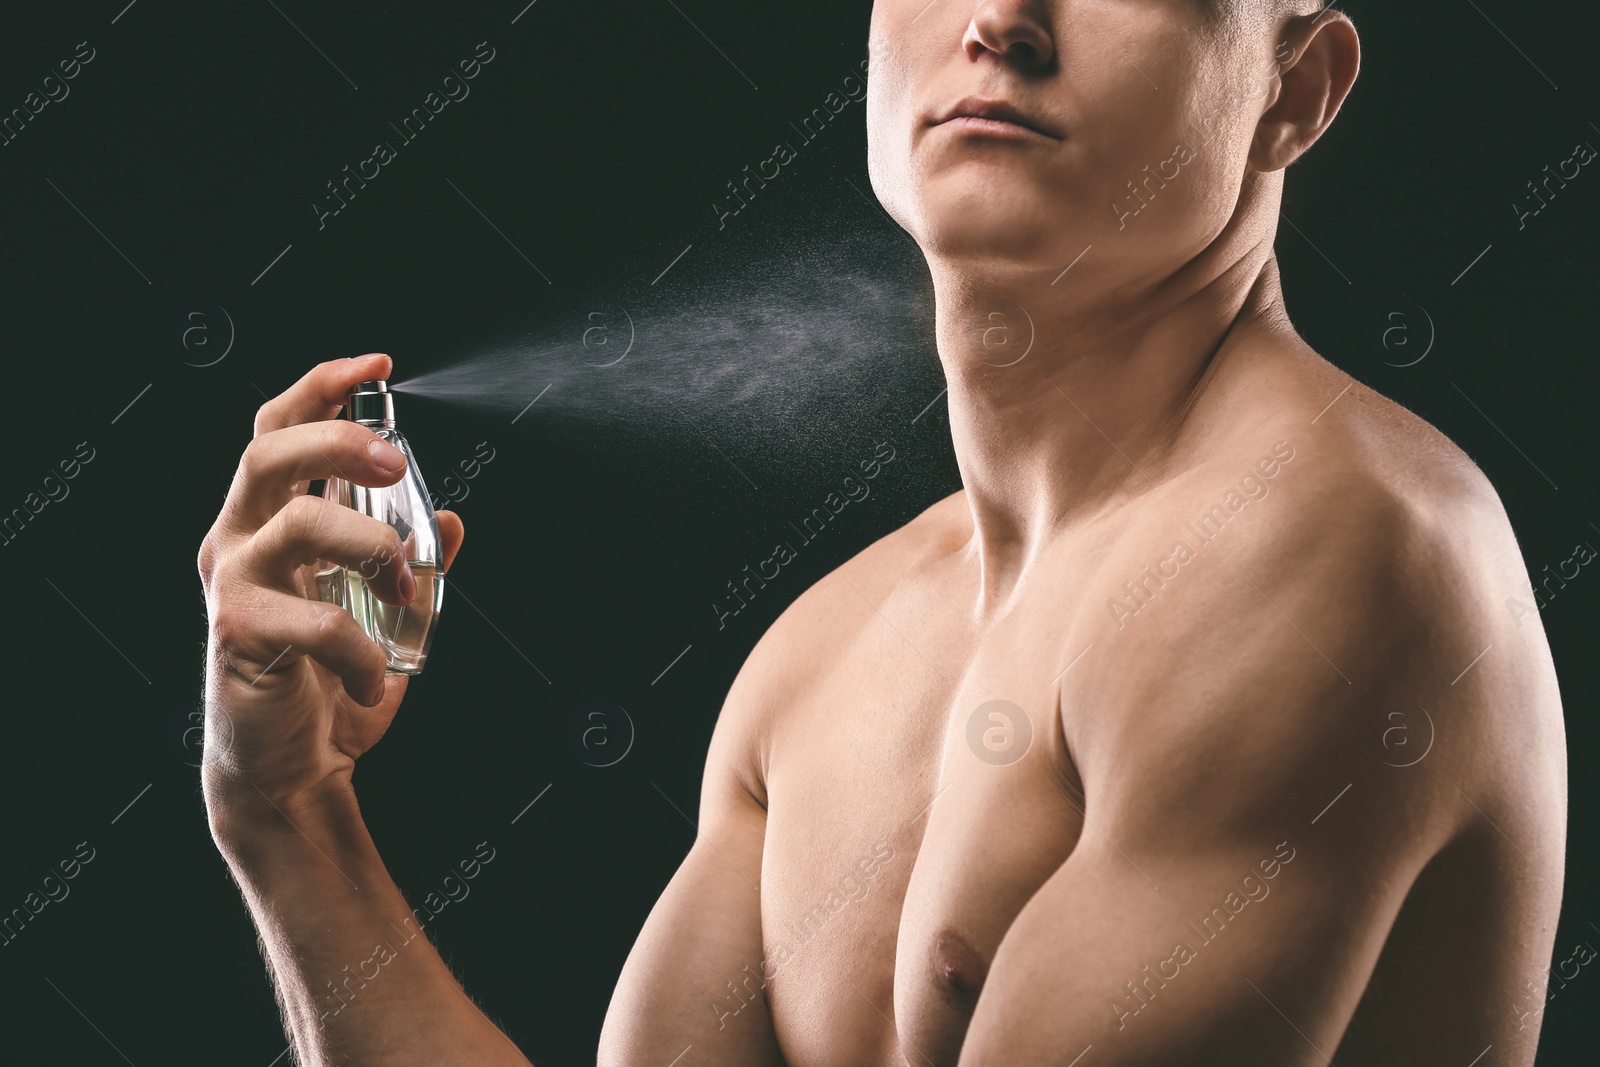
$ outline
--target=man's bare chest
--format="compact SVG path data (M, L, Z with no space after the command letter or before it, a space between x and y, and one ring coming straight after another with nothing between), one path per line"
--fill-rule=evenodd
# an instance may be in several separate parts
M1031 618L1024 612L976 635L941 621L937 603L913 590L878 606L785 709L770 741L767 781L768 823L762 878L763 948L762 974L778 1037L791 1067L815 1063L954 1063L990 960L1016 913L1072 851L1082 827L1082 800L1061 727L1056 683L1066 662L1056 662L1065 617Z

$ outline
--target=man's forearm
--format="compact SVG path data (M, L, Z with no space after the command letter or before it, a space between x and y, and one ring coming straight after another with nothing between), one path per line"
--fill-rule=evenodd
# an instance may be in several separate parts
M208 778L206 791L213 835L236 880L264 944L298 1061L304 1067L331 1065L528 1065L528 1061L467 997L421 929L377 853L348 782L331 782L293 804L275 803L250 786Z

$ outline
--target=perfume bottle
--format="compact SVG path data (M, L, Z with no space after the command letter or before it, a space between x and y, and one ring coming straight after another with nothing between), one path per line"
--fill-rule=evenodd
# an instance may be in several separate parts
M337 478L326 480L323 496L381 521L397 530L404 560L416 582L416 594L408 604L393 606L375 597L367 585L385 563L382 550L355 569L319 560L315 572L318 597L344 607L384 651L389 672L415 675L423 670L437 625L444 592L443 558L437 518L410 444L395 426L393 400L383 380L361 382L347 397L344 416L370 429L408 457L404 478L390 487L371 488Z

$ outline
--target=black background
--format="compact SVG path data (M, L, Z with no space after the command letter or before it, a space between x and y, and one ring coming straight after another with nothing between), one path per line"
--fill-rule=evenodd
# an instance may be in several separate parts
M64 1063L272 1063L285 1046L250 924L208 835L194 765L204 609L194 561L261 404L318 360L377 350L395 355L398 378L444 366L533 330L577 341L595 307L677 326L709 307L723 356L730 309L792 291L831 322L862 322L855 276L882 277L904 300L878 324L768 345L757 318L748 337L750 386L714 408L632 410L622 384L591 384L574 362L528 416L403 397L401 420L432 486L486 439L496 451L458 507L469 530L431 665L357 778L368 823L398 883L415 900L485 840L497 854L434 931L473 996L538 1063L589 1063L611 988L641 922L690 841L704 748L727 685L766 625L813 580L957 486L942 403L918 417L941 387L927 316L931 301L917 249L866 196L864 113L856 103L723 230L710 205L865 58L864 3L753 5L701 0L310 5L301 0L228 5L112 0L33 10L0 38L0 110L10 111L85 39L97 56L0 156L5 361L0 510L10 511L85 439L96 457L4 550L7 577L0 910L10 911L82 840L97 857L0 955L6 1052L47 1052ZM1581 140L1600 145L1592 22L1574 26L1569 5L1478 0L1476 5L1348 3L1365 46L1363 75L1333 131L1290 175L1279 250L1291 315L1328 359L1437 424L1486 470L1503 497L1532 572L1600 539L1593 475L1595 237L1600 179L1589 167L1521 232L1511 205ZM1600 582L1585 569L1544 611L1568 712L1572 820L1559 958L1598 933L1594 626ZM710 602L883 439L899 458L763 595L719 631ZM310 205L483 40L497 54L455 103L322 230ZM1587 968L1548 1003L1540 1063L1587 1062L1600 977ZM594 708L627 709L634 746L610 768L572 738ZM805 389L774 388L771 354L800 344ZM641 327L625 381L651 388L651 336ZM600 391L603 418L561 398Z

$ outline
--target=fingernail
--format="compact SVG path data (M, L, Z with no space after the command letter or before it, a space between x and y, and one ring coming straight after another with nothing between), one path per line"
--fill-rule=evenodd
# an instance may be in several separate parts
M417 590L416 579L408 565L403 565L401 570L400 585L401 595L408 601L415 597Z
M377 466L386 471L391 472L401 469L404 465L405 458L402 452L380 438L375 437L367 446L368 452Z

